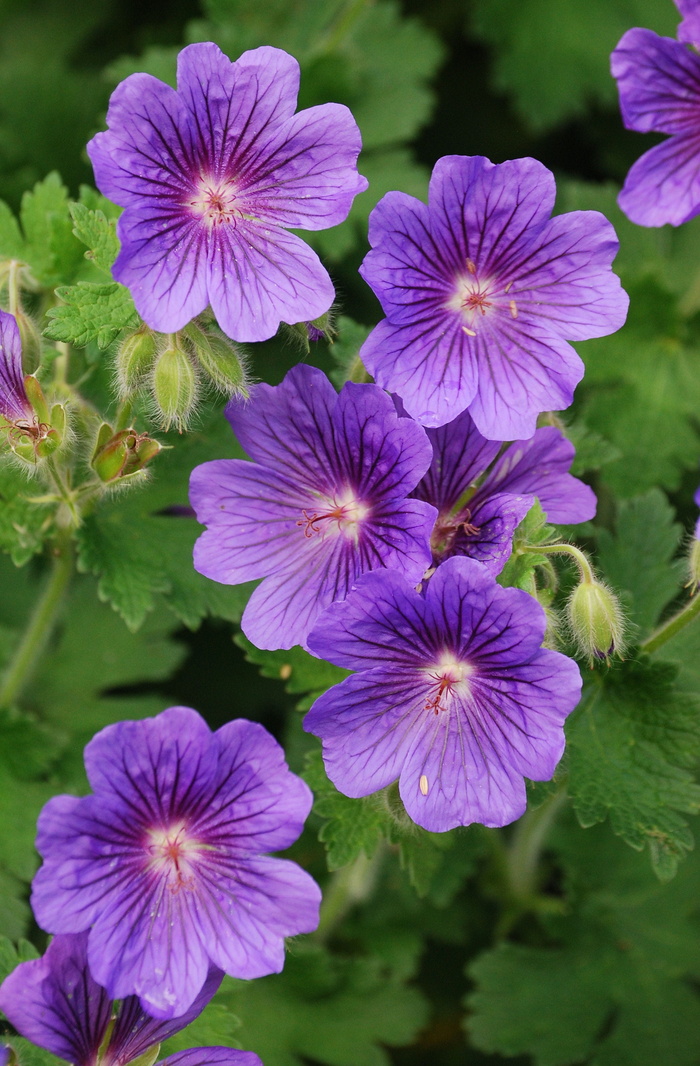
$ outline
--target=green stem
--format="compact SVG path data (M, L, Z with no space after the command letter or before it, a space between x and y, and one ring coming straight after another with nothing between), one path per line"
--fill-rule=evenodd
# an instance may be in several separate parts
M321 908L319 925L314 937L323 942L326 941L351 908L369 897L373 891L385 851L385 846L381 843L370 860L362 851L356 859L339 870L334 874L324 894Z
M559 790L550 795L539 807L526 813L518 822L507 855L507 864L511 894L517 900L527 902L534 897L538 889L538 867L544 844L553 823L566 801L567 795L563 785Z
M80 526L82 519L75 506L75 498L74 494L66 484L63 479L53 457L51 456L45 460L47 468L57 489L59 497L65 505L71 517L71 524L75 527Z
M641 649L650 653L654 652L665 643L679 632L696 617L700 614L700 594L694 596L678 613L664 623L640 645Z
M595 577L593 571L586 555L580 549L573 545L564 543L559 543L547 545L543 544L521 546L520 551L538 554L567 554L574 560L578 568L583 582L591 583L595 583Z
M36 663L47 643L57 619L59 610L73 571L73 554L71 541L67 533L63 534L55 546L50 572L42 594L29 620L24 634L7 668L0 685L0 707L7 707L13 704L30 678Z
M8 281L8 295L9 313L16 317L20 307L19 296L19 265L18 260L12 259L9 266Z

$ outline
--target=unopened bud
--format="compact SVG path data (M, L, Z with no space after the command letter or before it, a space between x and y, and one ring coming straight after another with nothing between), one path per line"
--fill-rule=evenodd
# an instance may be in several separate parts
M141 472L148 462L158 454L162 446L146 434L140 434L132 428L113 433L111 427L105 423L100 429L92 458L90 463L98 476L105 484L121 481Z
M39 460L48 458L61 446L66 434L66 410L61 404L54 404L50 412L39 382L33 375L27 375L24 379L25 391L33 412L33 418L19 419L9 424L7 435L7 441L16 455L28 463L35 464Z
M31 374L24 377L24 385L27 397L34 411L38 421L45 424L49 424L50 420L48 406L41 386L37 378Z
M123 397L131 393L141 386L151 372L156 355L156 339L152 331L144 326L123 340L117 352L115 363L117 382L120 393Z
M198 392L196 373L190 358L182 349L172 345L158 355L153 372L153 394L165 431L174 425L180 432L184 430L196 404Z
M183 331L191 345L193 355L202 371L215 387L230 397L234 395L247 397L248 393L247 380L244 361L234 345L221 335L211 332L205 332L192 322Z
M41 359L42 349L41 334L33 318L19 309L15 315L20 335L22 352L22 365L25 374L33 373L39 366Z
M290 324L286 328L294 339L301 343L305 351L309 352L310 344L323 340L332 343L336 335L331 310L323 315L312 321L306 321Z
M568 616L574 638L581 652L592 663L594 659L609 661L611 654L622 652L623 644L624 624L622 612L618 600L611 590L595 579L592 581L584 580L574 589L568 604Z

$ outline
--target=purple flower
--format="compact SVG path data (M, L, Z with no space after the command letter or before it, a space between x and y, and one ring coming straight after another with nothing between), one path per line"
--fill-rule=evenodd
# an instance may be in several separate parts
M551 777L564 749L563 721L579 700L581 681L577 665L562 654L540 648L545 628L545 613L533 598L518 589L501 589L480 562L454 557L441 565L420 595L395 573L378 571L364 576L344 602L328 608L308 638L313 653L357 672L319 698L308 713L303 727L322 738L326 771L339 790L352 797L364 796L390 784L398 777L401 798L410 817L426 829L439 832L477 821L489 826L502 826L521 816L527 804L523 777L540 780Z
M200 1014L219 987L223 974L212 967L200 992L186 1013L171 1020L157 1020L145 1013L137 997L129 996L122 1000L113 1019L114 1007L104 988L95 982L88 968L87 951L88 933L59 935L53 939L43 957L22 963L9 975L0 987L0 1008L22 1036L77 1066L95 1066L99 1059L101 1066L123 1066L184 1028ZM223 1066L257 1066L260 1060L251 1053L222 1048L205 1050L225 1053L219 1059ZM163 1060L171 1066L181 1057L176 1055ZM193 1049L192 1054L205 1049Z
M88 956L91 974L113 999L139 995L144 1010L159 1018L172 1018L187 1012L204 986L211 965L244 979L282 970L285 936L310 931L317 926L320 894L315 882L294 863L260 854L287 847L297 839L312 803L306 784L288 770L280 747L261 725L242 720L230 722L213 734L200 716L188 707L173 707L152 719L114 724L99 732L85 749L85 766L94 794L80 799L63 795L50 800L39 817L37 847L45 860L34 881L32 903L38 922L51 933L76 933L89 929Z
M21 340L16 320L13 315L0 310L0 416L10 423L25 423L33 425L35 421L35 415L27 396L23 375Z
M550 219L555 196L553 175L535 159L511 160L495 166L483 157L446 156L438 161L432 174L428 206L401 192L389 192L370 215L370 250L360 271L380 299L386 318L371 332L360 354L378 384L399 395L409 413L426 426L441 426L468 408L480 432L489 439L506 440L531 437L540 411L569 407L584 365L567 341L603 336L619 328L625 319L628 300L610 266L618 245L613 228L599 212L573 212Z
M486 440L477 430L469 413L465 411L452 422L427 432L433 448L433 459L430 469L415 491L416 496L435 505L439 511L432 537L433 556L436 563L453 555L467 555L482 562L494 576L501 571L511 552L513 533L537 497L550 520L559 523L577 523L593 518L596 510L596 497L589 487L568 473L575 454L574 446L554 427L542 427L529 439L512 443L492 466L501 448L500 442Z
M679 41L660 36L650 30L635 27L624 34L611 57L611 70L618 83L623 121L626 128L638 131L670 134L669 139L649 150L630 169L618 201L622 210L635 223L646 226L679 225L700 214L700 56L686 47L686 43L700 42L700 9L695 1L684 0L676 3L685 18L679 28Z
M99 189L125 209L117 228L123 246L112 270L115 278L129 287L139 312L150 327L163 332L177 332L210 303L222 330L238 341L258 341L274 335L280 322L312 321L326 311L334 298L333 284L315 253L287 228L321 230L345 220L355 195L368 186L355 167L362 140L349 110L340 104L325 104L294 114L299 84L299 66L295 59L279 49L265 46L245 53L232 64L213 42L189 45L178 56L178 91L147 74L132 74L115 89L107 115L109 131L97 134L87 146Z
M383 567L396 570L415 584L431 563L430 535L437 511L425 502L407 498L429 466L432 452L425 430L409 418L399 417L390 398L375 385L347 383L338 395L322 372L303 364L291 369L280 386L257 385L250 402L231 402L226 413L243 447L254 461L216 460L197 467L191 476L190 497L199 521L209 527L195 544L194 568L216 581L232 584L265 577L252 595L242 618L242 630L259 648L287 648L303 642L321 609L344 597L360 573Z

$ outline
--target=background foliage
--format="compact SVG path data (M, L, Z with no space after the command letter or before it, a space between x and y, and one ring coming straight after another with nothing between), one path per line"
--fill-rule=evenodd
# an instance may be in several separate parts
M301 732L301 711L344 673L301 652L258 652L234 627L250 589L218 586L192 571L189 554L199 527L185 512L189 471L205 459L238 454L218 401L207 402L188 435L158 435L174 447L159 456L151 483L99 506L81 527L77 547L78 571L50 644L21 699L0 710L0 929L0 976L46 943L27 906L27 885L35 869L34 830L37 811L55 792L84 790L81 747L97 729L119 718L152 715L173 702L196 706L214 727L237 715L260 720L285 743L291 767L304 775L318 797L310 824L291 854L324 884L324 917L318 933L291 944L284 973L251 983L228 981L201 1019L171 1042L171 1052L195 1043L229 1043L256 1050L268 1066L441 1066L515 1063L521 1066L692 1066L700 1062L698 919L700 857L691 849L700 792L695 776L700 748L700 624L687 628L652 657L635 650L684 594L681 556L694 518L700 437L700 218L676 231L638 229L621 216L614 198L628 167L649 141L622 131L607 56L624 30L638 24L672 36L678 16L670 0L243 0L101 0L7 0L0 15L0 255L21 257L44 287L57 287L62 303L37 307L50 340L73 344L73 373L93 403L110 403L109 353L134 317L129 295L110 281L114 210L93 191L84 143L102 124L110 89L129 72L143 69L172 82L176 52L186 42L214 39L230 56L264 43L285 47L302 63L302 107L334 99L351 106L364 135L361 169L371 183L342 227L308 236L333 272L343 317L335 346L315 345L307 359L341 378L379 308L355 271L366 250L366 221L373 204L392 187L424 197L431 165L442 154L485 154L495 161L530 154L556 171L560 209L597 208L613 220L622 244L616 267L632 299L629 323L619 334L581 346L587 369L566 429L578 447L578 469L599 493L599 517L584 533L606 579L621 593L632 629L627 661L587 673L584 700L569 721L567 757L554 782L533 788L529 814L503 834L477 826L437 836L403 824L389 796L349 801L326 780L317 740ZM13 658L47 571L48 510L27 502L24 476L3 464L0 483L0 669ZM295 344L281 337L255 348L254 374L275 383L300 356ZM50 1059L11 1036L28 1066Z

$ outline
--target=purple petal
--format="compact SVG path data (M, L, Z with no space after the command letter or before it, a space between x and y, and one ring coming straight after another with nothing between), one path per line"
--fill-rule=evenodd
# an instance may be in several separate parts
M531 439L515 441L498 460L475 495L474 502L494 492L531 494L537 496L544 511L552 522L568 524L582 522L593 518L596 512L596 497L590 487L568 473L575 454L574 446L554 427L540 427Z
M316 319L327 311L335 296L335 290L328 274L314 251L297 236L277 227L269 227L260 222L241 220L236 224L222 225L212 230L209 242L207 270L207 288L212 308L223 331L236 340L247 342L265 340L275 335L281 321L292 323Z
M21 340L16 320L11 314L0 310L0 415L9 421L24 420L34 421L34 413L26 394L22 364Z
M699 487L696 492L694 496L694 501L700 508L700 487Z
M632 165L618 199L619 206L632 222L646 226L659 226L668 223L677 227L700 213L700 170L697 165L700 154L700 134L674 136L645 153Z
M232 171L246 174L257 165L262 148L264 154L270 134L294 116L300 80L298 61L282 50L267 46L245 52L233 63L213 42L189 44L178 56L178 93L187 108L190 127L195 129L199 159L206 162L217 173Z
M134 209L125 211L120 218L117 227L122 247L112 269L114 278L129 288L139 314L152 329L168 333L181 329L206 307L209 301L206 283L206 265L207 251L206 236L199 221L166 205L153 205L148 215Z
M92 978L87 968L86 953L87 934L55 936L42 958L22 963L7 977L0 988L0 1008L23 1037L78 1066L91 1066L95 1063L111 1017L111 1002L105 991Z
M458 531L449 553L455 555L466 555L482 563L494 577L500 573L511 555L513 535L516 529L534 503L534 497L527 495L515 495L511 493L496 493L481 502L473 504L468 522L478 530L473 533L466 530Z
M372 247L359 269L360 274L376 293L386 314L395 325L421 322L444 309L451 294L452 261L451 244L444 246L433 237L429 209L424 203L402 192L390 192L384 196L372 210L369 220L369 239Z
M673 134L685 133L691 134L696 130L700 121L700 57L681 43L643 28L634 28L625 33L611 56L611 71L618 84L622 116L626 128L645 133L652 131Z
M620 328L625 322L630 299L621 287L619 279L610 268L620 246L613 227L603 215L595 211L574 211L553 218L543 227L536 246L531 238L522 260L511 272L512 282L509 294L513 301L511 307L517 317L509 327L514 330L516 321L524 331L543 328L569 340L583 340L606 335Z
M354 197L367 188L368 183L356 170L357 157L361 149L360 133L350 111L341 104L324 104L306 110L293 117L267 146L266 158L245 191L246 201L255 206L256 217L276 225L314 230L320 230L343 222L349 213Z
M696 46L700 41L700 11L698 8L697 0L674 0L679 11L683 17L683 20L679 26L677 31L677 35L679 40Z
M157 1066L264 1066L258 1056L251 1052L224 1047L209 1047L189 1049L169 1056L160 1062Z
M474 341L483 373L480 373L477 395L469 405L469 411L478 429L485 437L502 441L530 437L535 433L537 414L547 410L563 410L572 403L574 389L584 374L584 363L567 342L552 335L541 334L515 322L511 325L500 323L500 328L489 336L486 329Z
M427 430L433 450L433 458L430 468L415 491L417 497L433 504L440 512L452 510L471 486L487 469L500 450L500 442L487 440L480 434L468 412L464 412L454 420L441 428Z
M315 483L324 476L328 479L317 484L319 489L332 484L331 475L335 470L331 413L338 396L324 372L304 364L298 364L290 370L278 386L260 384L254 387L249 401L233 400L226 409L226 415L241 445L250 458L263 465L306 483L312 478Z
M521 246L530 244L539 227L545 224L553 210L556 192L553 175L543 164L530 157L494 164L484 157L447 156L437 160L430 183L429 202L431 213L431 227L436 243L449 250L452 277L465 272L467 260L472 260L486 275L496 270L507 275L513 265L521 260Z
M186 197L190 188L187 178L187 171L195 168L195 146L190 132L186 108L180 96L169 86L148 74L138 73L131 75L118 85L111 96L107 115L108 131L96 134L86 147L95 172L95 180L103 194L122 207L132 206L142 213L144 209L160 216Z
M212 967L200 992L188 1010L178 1017L166 1020L159 1020L146 1013L137 997L130 996L123 1000L111 1035L106 1055L106 1061L117 1066L125 1066L153 1046L161 1043L190 1024L205 1008L219 988L223 975L222 970Z
M374 328L360 350L360 355L367 369L381 387L400 396L407 412L421 424L430 427L439 426L454 419L474 398L477 386L479 350L472 346L456 316L449 312L443 312L435 319L396 327L385 318Z
M270 857L240 861L227 879L223 867L210 882L208 896L202 900L200 920L208 951L214 963L236 978L250 979L281 971L284 964L284 937L315 931L319 923L320 890L311 877L295 863Z

